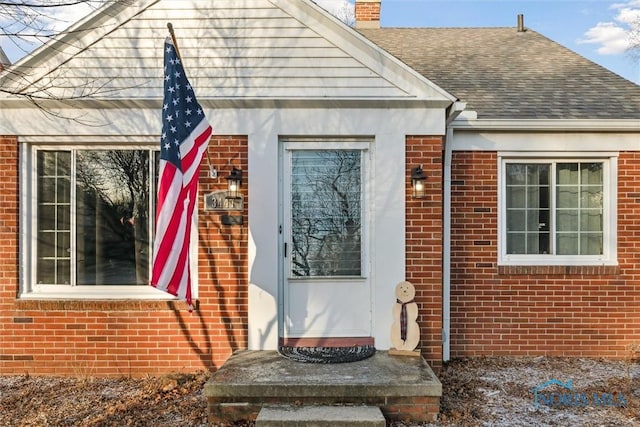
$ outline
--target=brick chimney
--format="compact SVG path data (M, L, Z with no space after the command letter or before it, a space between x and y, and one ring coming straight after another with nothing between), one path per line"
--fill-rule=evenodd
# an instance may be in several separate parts
M355 27L361 29L380 28L380 20L381 0L355 0Z

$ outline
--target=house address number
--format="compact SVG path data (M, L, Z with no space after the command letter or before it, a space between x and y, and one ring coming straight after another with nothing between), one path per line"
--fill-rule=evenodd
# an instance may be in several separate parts
M205 210L210 211L230 211L243 210L243 198L241 197L233 198L229 197L228 191L219 191L210 193L204 195L204 206Z

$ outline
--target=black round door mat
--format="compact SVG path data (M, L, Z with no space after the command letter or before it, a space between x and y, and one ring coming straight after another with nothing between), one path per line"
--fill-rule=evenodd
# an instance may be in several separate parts
M279 353L283 356L297 362L310 363L319 363L324 364L353 362L363 360L372 356L375 354L375 347L372 345L361 345L348 347L299 347L283 346L279 347Z

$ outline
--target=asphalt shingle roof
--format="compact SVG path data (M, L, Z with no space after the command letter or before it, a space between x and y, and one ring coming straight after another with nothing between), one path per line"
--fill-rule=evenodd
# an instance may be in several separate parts
M442 88L467 103L467 110L476 110L480 119L640 119L640 87L532 30L519 32L514 28L383 28L360 30L362 34Z

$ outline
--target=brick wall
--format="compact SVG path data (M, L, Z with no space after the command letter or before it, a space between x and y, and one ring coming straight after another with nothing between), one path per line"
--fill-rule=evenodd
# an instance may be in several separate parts
M440 367L442 359L442 138L410 136L406 140L406 235L406 279L414 284L419 311L419 323L421 330L421 338L420 347L425 358L436 369ZM423 199L412 199L410 172L411 168L421 165L427 177L426 181L427 197Z
M221 179L209 179L206 157L200 174L199 221L199 299L196 311L189 313L185 303L161 301L36 301L18 300L18 144L15 137L0 137L0 170L2 175L0 231L2 254L0 273L0 374L15 374L97 376L109 376L157 374L180 370L189 371L214 368L221 365L233 351L247 346L248 275L247 252L247 226L221 226L219 212L203 212L202 194L227 188L225 177L232 165L247 170L247 138L214 136L209 145L211 160L220 170ZM245 209L242 213L246 224L248 199L245 173L242 189L245 196Z
M0 136L0 178L4 184L0 186L0 233L1 250L0 265L0 368L10 363L20 366L33 358L33 354L23 352L7 351L13 344L12 328L14 324L20 331L28 326L30 319L22 313L17 313L13 311L18 284L18 241L19 233L18 229L19 217L17 167L18 169L18 146L17 139L9 136ZM21 346L29 345L22 343L15 343Z
M637 224L640 215L640 153L621 153L619 160L618 195L618 266L577 267L555 266L523 266L497 267L497 207L497 154L493 152L456 152L453 157L452 200L451 357L490 355L538 355L624 357L629 355L626 347L631 343L640 341L640 254L637 247L640 241L640 228Z

